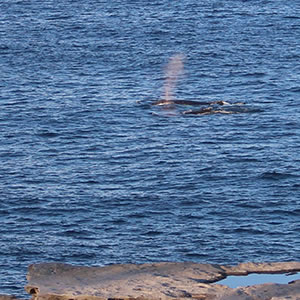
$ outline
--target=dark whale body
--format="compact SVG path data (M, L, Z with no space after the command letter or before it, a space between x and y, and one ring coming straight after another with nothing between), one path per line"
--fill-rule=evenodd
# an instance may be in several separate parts
M183 105L197 106L206 105L224 105L228 104L227 102L223 101L215 101L207 102L201 101L183 100L159 100L152 103L154 105L170 105L174 104Z
M181 106L207 106L201 108L182 111L180 113L184 115L197 115L220 114L232 114L250 112L249 108L241 108L245 103L242 102L230 103L221 100L219 101L203 101L181 100L159 100L157 101L153 101L151 104L155 106L165 106L169 110L174 110L176 105ZM219 106L225 106L224 108Z
M229 114L234 113L236 112L223 110L222 109L216 110L218 109L213 109L212 107L208 107L198 110L192 110L184 111L183 114L188 115L199 115L216 114Z

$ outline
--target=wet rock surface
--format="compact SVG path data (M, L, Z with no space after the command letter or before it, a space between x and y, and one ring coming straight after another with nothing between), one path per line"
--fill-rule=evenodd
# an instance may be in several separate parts
M201 264L189 262L177 263L164 263L143 264L139 265L134 264L114 265L102 267L95 267L75 266L58 263L46 263L30 265L27 278L28 284L25 289L36 300L56 300L61 299L65 300L112 299L195 299L220 299L224 300L237 299L253 300L264 299L289 299L300 300L300 279L287 284L267 283L244 287L230 288L216 282L231 275L245 275L251 273L282 273L300 271L300 262L266 263L245 263L234 266L226 266L211 264Z

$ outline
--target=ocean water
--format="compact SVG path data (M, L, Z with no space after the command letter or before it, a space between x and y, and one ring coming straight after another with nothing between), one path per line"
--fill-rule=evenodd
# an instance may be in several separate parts
M192 261L204 263L234 264L247 261L279 261L300 260L300 64L300 9L298 1L218 0L148 1L2 0L0 4L0 174L0 292L26 297L24 289L28 264L49 261L98 266L117 263L140 263L160 261ZM169 60L175 53L184 56L184 70L173 91L175 97L182 100L244 102L243 111L237 114L183 115L180 108L170 111L149 105L150 101L161 99L166 75L165 70Z

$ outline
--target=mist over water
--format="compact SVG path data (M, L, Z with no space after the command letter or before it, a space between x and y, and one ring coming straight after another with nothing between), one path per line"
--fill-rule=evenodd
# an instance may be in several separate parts
M164 95L163 100L170 101L174 100L174 92L179 76L182 74L184 66L183 61L184 57L182 54L178 54L171 57L169 62L166 67L165 72L165 76L164 91Z
M141 263L159 261L192 261L206 263L233 264L246 261L287 261L300 259L299 148L299 100L300 94L299 39L300 33L298 1L279 2L275 1L154 1L142 3L131 1L48 1L1 1L0 6L0 101L0 196L0 292L25 296L23 288L28 265L36 262L55 261L80 265L104 265L116 263ZM156 108L147 104L151 100L160 98L207 101L244 102L249 113L187 117L181 114L152 114Z

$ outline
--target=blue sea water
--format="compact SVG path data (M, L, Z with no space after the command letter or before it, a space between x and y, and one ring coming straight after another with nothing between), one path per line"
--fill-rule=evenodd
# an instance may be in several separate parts
M300 9L298 1L218 0L149 1L1 0L0 5L0 176L0 292L25 297L26 272L29 264L50 261L99 266L116 263L139 263L159 261L191 261L209 263L232 264L247 261L271 261L300 260L300 64ZM164 69L170 57L177 53L184 55L184 73L177 84L175 92L178 99L209 101L245 102L245 113L196 116L164 113L161 108L148 105L149 101L161 98L165 76Z

